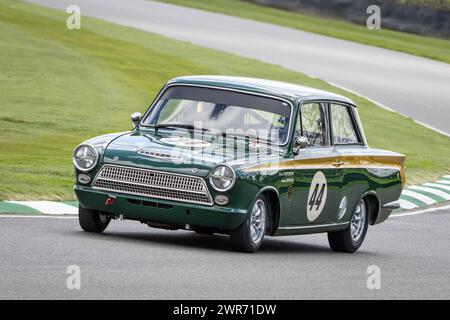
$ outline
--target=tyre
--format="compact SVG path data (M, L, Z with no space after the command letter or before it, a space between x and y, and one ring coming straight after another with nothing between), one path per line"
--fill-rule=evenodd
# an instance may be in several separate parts
M332 250L338 252L344 252L351 253L356 251L360 247L363 242L368 229L369 221L370 217L368 208L369 208L368 202L364 199L360 199L356 207L351 219L350 225L345 229L341 231L329 232L328 237L329 244Z
M246 220L237 228L231 231L230 236L231 243L233 250L243 252L254 252L258 250L263 240L266 229L266 225L268 210L267 202L264 196L260 195L254 203Z
M80 205L79 208L79 223L82 229L87 232L91 232L100 233L104 231L110 222L111 219L104 215L99 212L100 211L85 208Z

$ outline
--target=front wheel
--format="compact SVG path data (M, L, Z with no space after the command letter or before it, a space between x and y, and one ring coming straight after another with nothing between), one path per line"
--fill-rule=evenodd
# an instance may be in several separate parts
M329 245L333 251L342 252L346 252L351 253L356 251L360 247L363 242L368 229L369 221L369 213L368 209L369 207L367 201L362 198L358 203L353 214L350 225L345 229L341 231L329 232L328 237Z
M99 211L85 208L80 205L79 208L79 223L81 227L84 231L89 232L100 233L104 231L108 225L111 219L105 215L100 213Z
M266 228L267 212L267 204L264 196L260 194L253 205L249 215L245 221L237 228L231 231L230 235L232 248L236 251L245 252L254 252L258 250L263 240Z

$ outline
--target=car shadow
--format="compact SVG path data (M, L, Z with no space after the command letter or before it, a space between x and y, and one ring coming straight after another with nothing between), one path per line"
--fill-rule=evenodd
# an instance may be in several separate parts
M171 231L147 232L139 232L107 231L101 234L87 233L83 231L77 231L73 234L77 236L90 237L110 241L115 241L119 239L122 241L142 244L147 245L151 243L167 246L187 247L208 250L230 252L235 253L231 247L229 236L218 234L210 235L198 234L194 232ZM326 252L332 254L327 244L321 245L304 243L296 241L291 241L278 237L266 237L261 247L258 251L260 253L282 254L291 253L299 253L320 254Z

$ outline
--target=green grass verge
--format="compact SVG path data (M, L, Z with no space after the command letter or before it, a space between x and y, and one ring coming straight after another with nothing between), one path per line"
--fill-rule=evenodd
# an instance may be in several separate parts
M169 79L177 76L195 74L212 74L243 75L287 81L332 91L352 97L360 106L360 112L369 142L373 147L386 148L406 154L408 158L406 165L409 183L435 179L450 169L450 139L418 125L411 120L379 108L367 101L332 87L323 82L280 67L200 47L94 19L82 18L82 30L68 30L65 25L66 13L14 1L0 0L0 86L0 199L53 199L68 200L73 199L73 171L71 161L71 152L76 145L87 138L105 133L128 130L130 126L129 115L135 111L143 112L160 87Z
M186 6L209 11L265 22L342 39L389 49L407 53L450 63L450 41L448 40L416 35L394 31L386 29L374 30L370 30L363 26L358 25L338 20L320 18L259 5L244 1L234 0L157 0L157 1Z

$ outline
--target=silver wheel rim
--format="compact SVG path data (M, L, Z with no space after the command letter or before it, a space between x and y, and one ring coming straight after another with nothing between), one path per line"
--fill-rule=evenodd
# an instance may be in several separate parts
M259 243L263 237L265 232L266 209L264 202L260 199L255 202L255 203L252 209L250 219L250 232L252 240L255 244Z
M358 241L361 237L363 233L365 225L366 217L366 208L364 200L361 199L358 203L355 209L351 222L351 234L353 241Z

